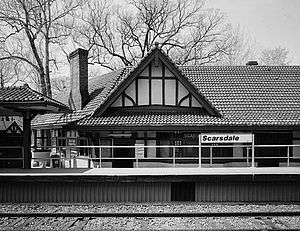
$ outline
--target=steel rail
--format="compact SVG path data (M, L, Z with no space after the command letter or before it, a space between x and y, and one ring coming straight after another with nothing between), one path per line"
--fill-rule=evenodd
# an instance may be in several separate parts
M271 212L227 212L223 213L217 212L204 212L196 213L192 212L184 213L170 213L166 212L158 213L157 212L151 213L97 213L85 212L79 213L81 212L62 213L58 212L52 213L44 213L46 212L38 213L34 212L34 213L29 212L23 213L0 213L0 217L280 217L285 216L289 217L294 216L300 216L300 211L273 211Z

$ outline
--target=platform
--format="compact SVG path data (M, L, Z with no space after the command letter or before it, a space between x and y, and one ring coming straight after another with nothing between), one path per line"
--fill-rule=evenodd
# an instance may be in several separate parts
M90 202L94 203L103 202L145 202L178 201L219 202L267 202L271 201L278 202L300 202L300 168L296 167L276 167L264 168L259 168L105 168L83 169L42 168L40 169L0 169L0 202L8 202L12 203L29 202L33 203L48 202L60 202L75 203ZM188 200L183 195L189 195Z
M28 169L0 169L0 177L9 176L174 176L179 175L183 176L212 175L220 176L229 175L233 176L236 175L300 175L300 167L279 167L241 168L230 168L225 168L97 168L89 169L85 168L77 169L50 168Z

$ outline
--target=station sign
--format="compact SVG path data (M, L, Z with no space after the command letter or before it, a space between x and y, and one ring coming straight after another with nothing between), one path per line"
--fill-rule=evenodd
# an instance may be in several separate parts
M251 133L202 133L204 134L200 134L200 142L203 143L252 143L253 139L252 137L253 137Z
M144 158L145 153L144 149L143 145L144 147L144 144L135 144L135 157L141 159L139 158Z
M76 138L69 138L67 139L68 141L68 146L76 146Z

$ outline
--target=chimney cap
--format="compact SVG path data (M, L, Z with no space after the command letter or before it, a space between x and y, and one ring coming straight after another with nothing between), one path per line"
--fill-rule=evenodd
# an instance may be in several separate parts
M245 64L248 66L254 66L258 65L258 61L257 61L251 60L253 61L249 61Z
M69 54L69 59L71 59L78 55L83 55L87 56L88 54L88 50L86 50L82 48L79 48Z

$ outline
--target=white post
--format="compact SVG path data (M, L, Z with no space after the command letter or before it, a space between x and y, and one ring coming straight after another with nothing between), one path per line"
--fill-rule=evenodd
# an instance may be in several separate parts
M254 141L254 134L252 134L252 162L251 167L254 168L255 166L255 155L254 144L255 146Z
M202 167L201 156L201 134L199 134L199 140L198 138L199 142L199 148L198 152L199 156L199 166L197 167L201 168Z
M114 158L114 141L113 143L114 140L112 138L112 143L111 148L112 158Z
M100 146L99 153L99 167L100 169L102 164L101 160L102 154L102 150Z
M173 166L175 169L175 147L173 147Z
M136 161L136 168L138 168L138 152L135 153ZM144 147L143 149L145 149Z
M287 167L291 166L290 165L290 149L288 145L287 147Z
M210 147L210 167L212 167L212 161L213 163L212 156L212 147Z

